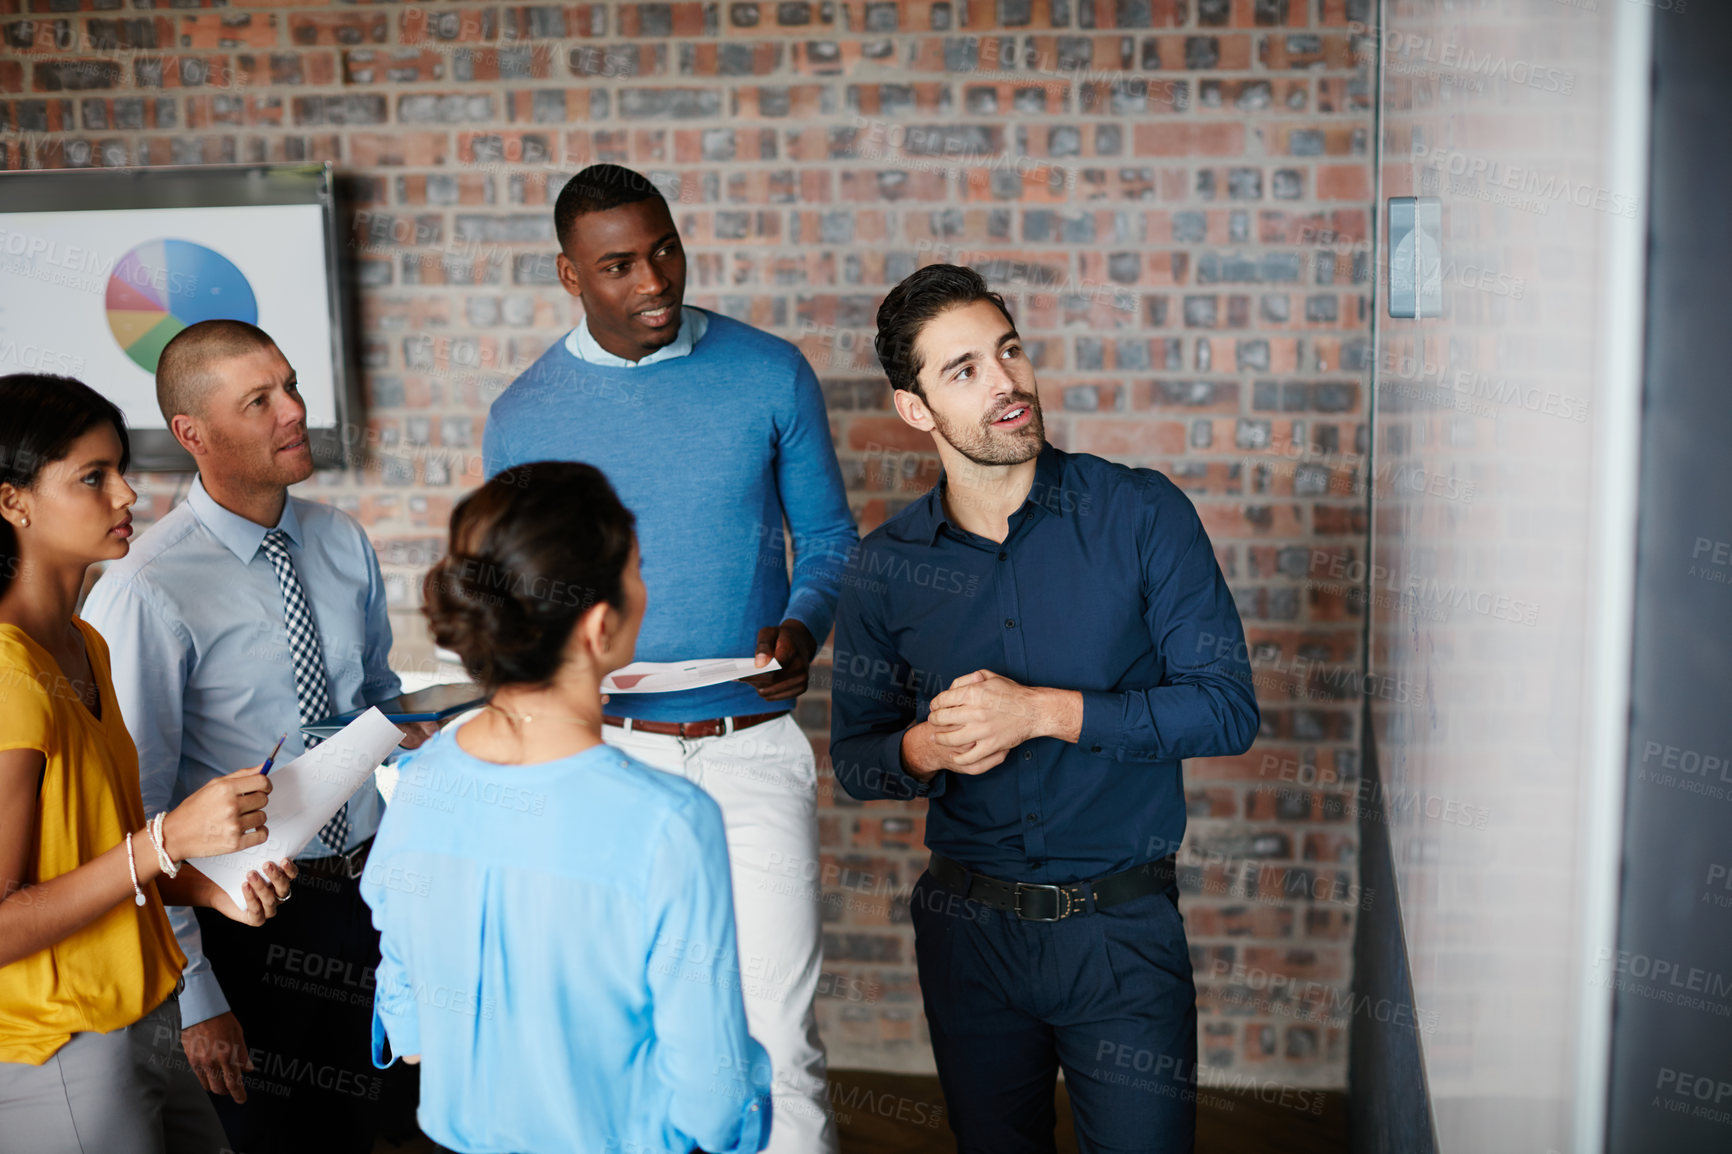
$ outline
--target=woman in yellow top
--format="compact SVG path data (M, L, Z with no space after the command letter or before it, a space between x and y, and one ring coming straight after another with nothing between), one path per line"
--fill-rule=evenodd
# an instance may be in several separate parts
M250 769L215 780L157 820L143 814L135 749L114 700L105 642L73 614L89 564L126 555L134 493L123 479L130 452L121 411L88 387L68 378L19 374L0 378L0 1149L33 1153L214 1154L225 1144L218 1118L182 1054L176 991L183 962L163 903L213 906L242 923L261 924L288 894L295 867L289 861L250 875L244 910L196 870L175 865L186 858L225 853L264 842L269 779Z

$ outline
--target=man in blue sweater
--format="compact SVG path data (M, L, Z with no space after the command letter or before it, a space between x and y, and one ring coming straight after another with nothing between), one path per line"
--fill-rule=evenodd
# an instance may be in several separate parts
M771 1154L835 1154L837 1138L827 1108L826 1062L812 1007L821 963L814 755L789 712L807 686L810 662L830 630L843 568L858 539L831 441L822 392L811 368L794 345L730 318L683 305L686 259L667 203L646 177L616 165L586 167L564 187L555 206L559 281L583 306L584 320L523 373L492 405L484 436L484 465L489 478L518 463L549 459L583 461L601 469L637 518L642 574L649 602L635 652L641 661L668 661L752 654L780 668L748 679L678 693L612 694L602 736L639 759L700 784L720 804L726 823L736 910L741 981L751 1033L765 1045L775 1071ZM790 585L784 518L795 553Z

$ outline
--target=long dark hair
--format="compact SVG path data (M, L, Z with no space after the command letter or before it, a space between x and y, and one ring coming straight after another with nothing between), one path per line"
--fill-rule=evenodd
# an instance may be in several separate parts
M600 471L585 463L542 461L505 470L459 503L451 514L449 552L430 569L423 582L423 610L436 643L459 654L472 678L489 691L508 685L544 686L552 681L563 660L564 647L577 620L597 602L623 606L622 581L633 545L635 521Z
M43 374L22 373L0 376L0 483L9 483L20 489L31 489L44 466L65 457L74 441L105 420L113 426L121 443L120 466L123 472L130 466L130 446L123 413L115 404L75 378ZM0 598L8 592L20 567L20 545L13 525L0 518Z

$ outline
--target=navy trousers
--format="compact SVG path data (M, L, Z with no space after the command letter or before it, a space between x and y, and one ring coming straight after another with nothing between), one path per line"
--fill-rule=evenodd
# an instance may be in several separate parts
M1052 1154L1055 1148L1057 1070L1064 1069L1081 1154L1188 1154L1193 1148L1196 1106L1197 1017L1192 972L1175 886L1107 909L1051 923L1028 922L961 897L923 874L911 895L918 970L938 1071L959 1154Z

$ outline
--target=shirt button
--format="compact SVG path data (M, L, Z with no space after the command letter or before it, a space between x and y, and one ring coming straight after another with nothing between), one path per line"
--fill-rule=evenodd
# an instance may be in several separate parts
M1014 628L1016 623L1013 618L1007 618L1005 621L1005 627L1008 629Z
M1025 750L1022 755L1024 760L1028 760L1032 759L1032 750Z
M1099 753L1102 751L1102 747L1098 745L1094 745L1090 751L1094 753Z
M1044 861L1031 861L1029 864L1030 869L1038 871L1044 868Z
M1027 821L1032 823L1039 820L1039 814L1032 812L1027 815Z
M1002 561L1007 560L1009 554L1005 551L1000 551L997 556L998 560Z

